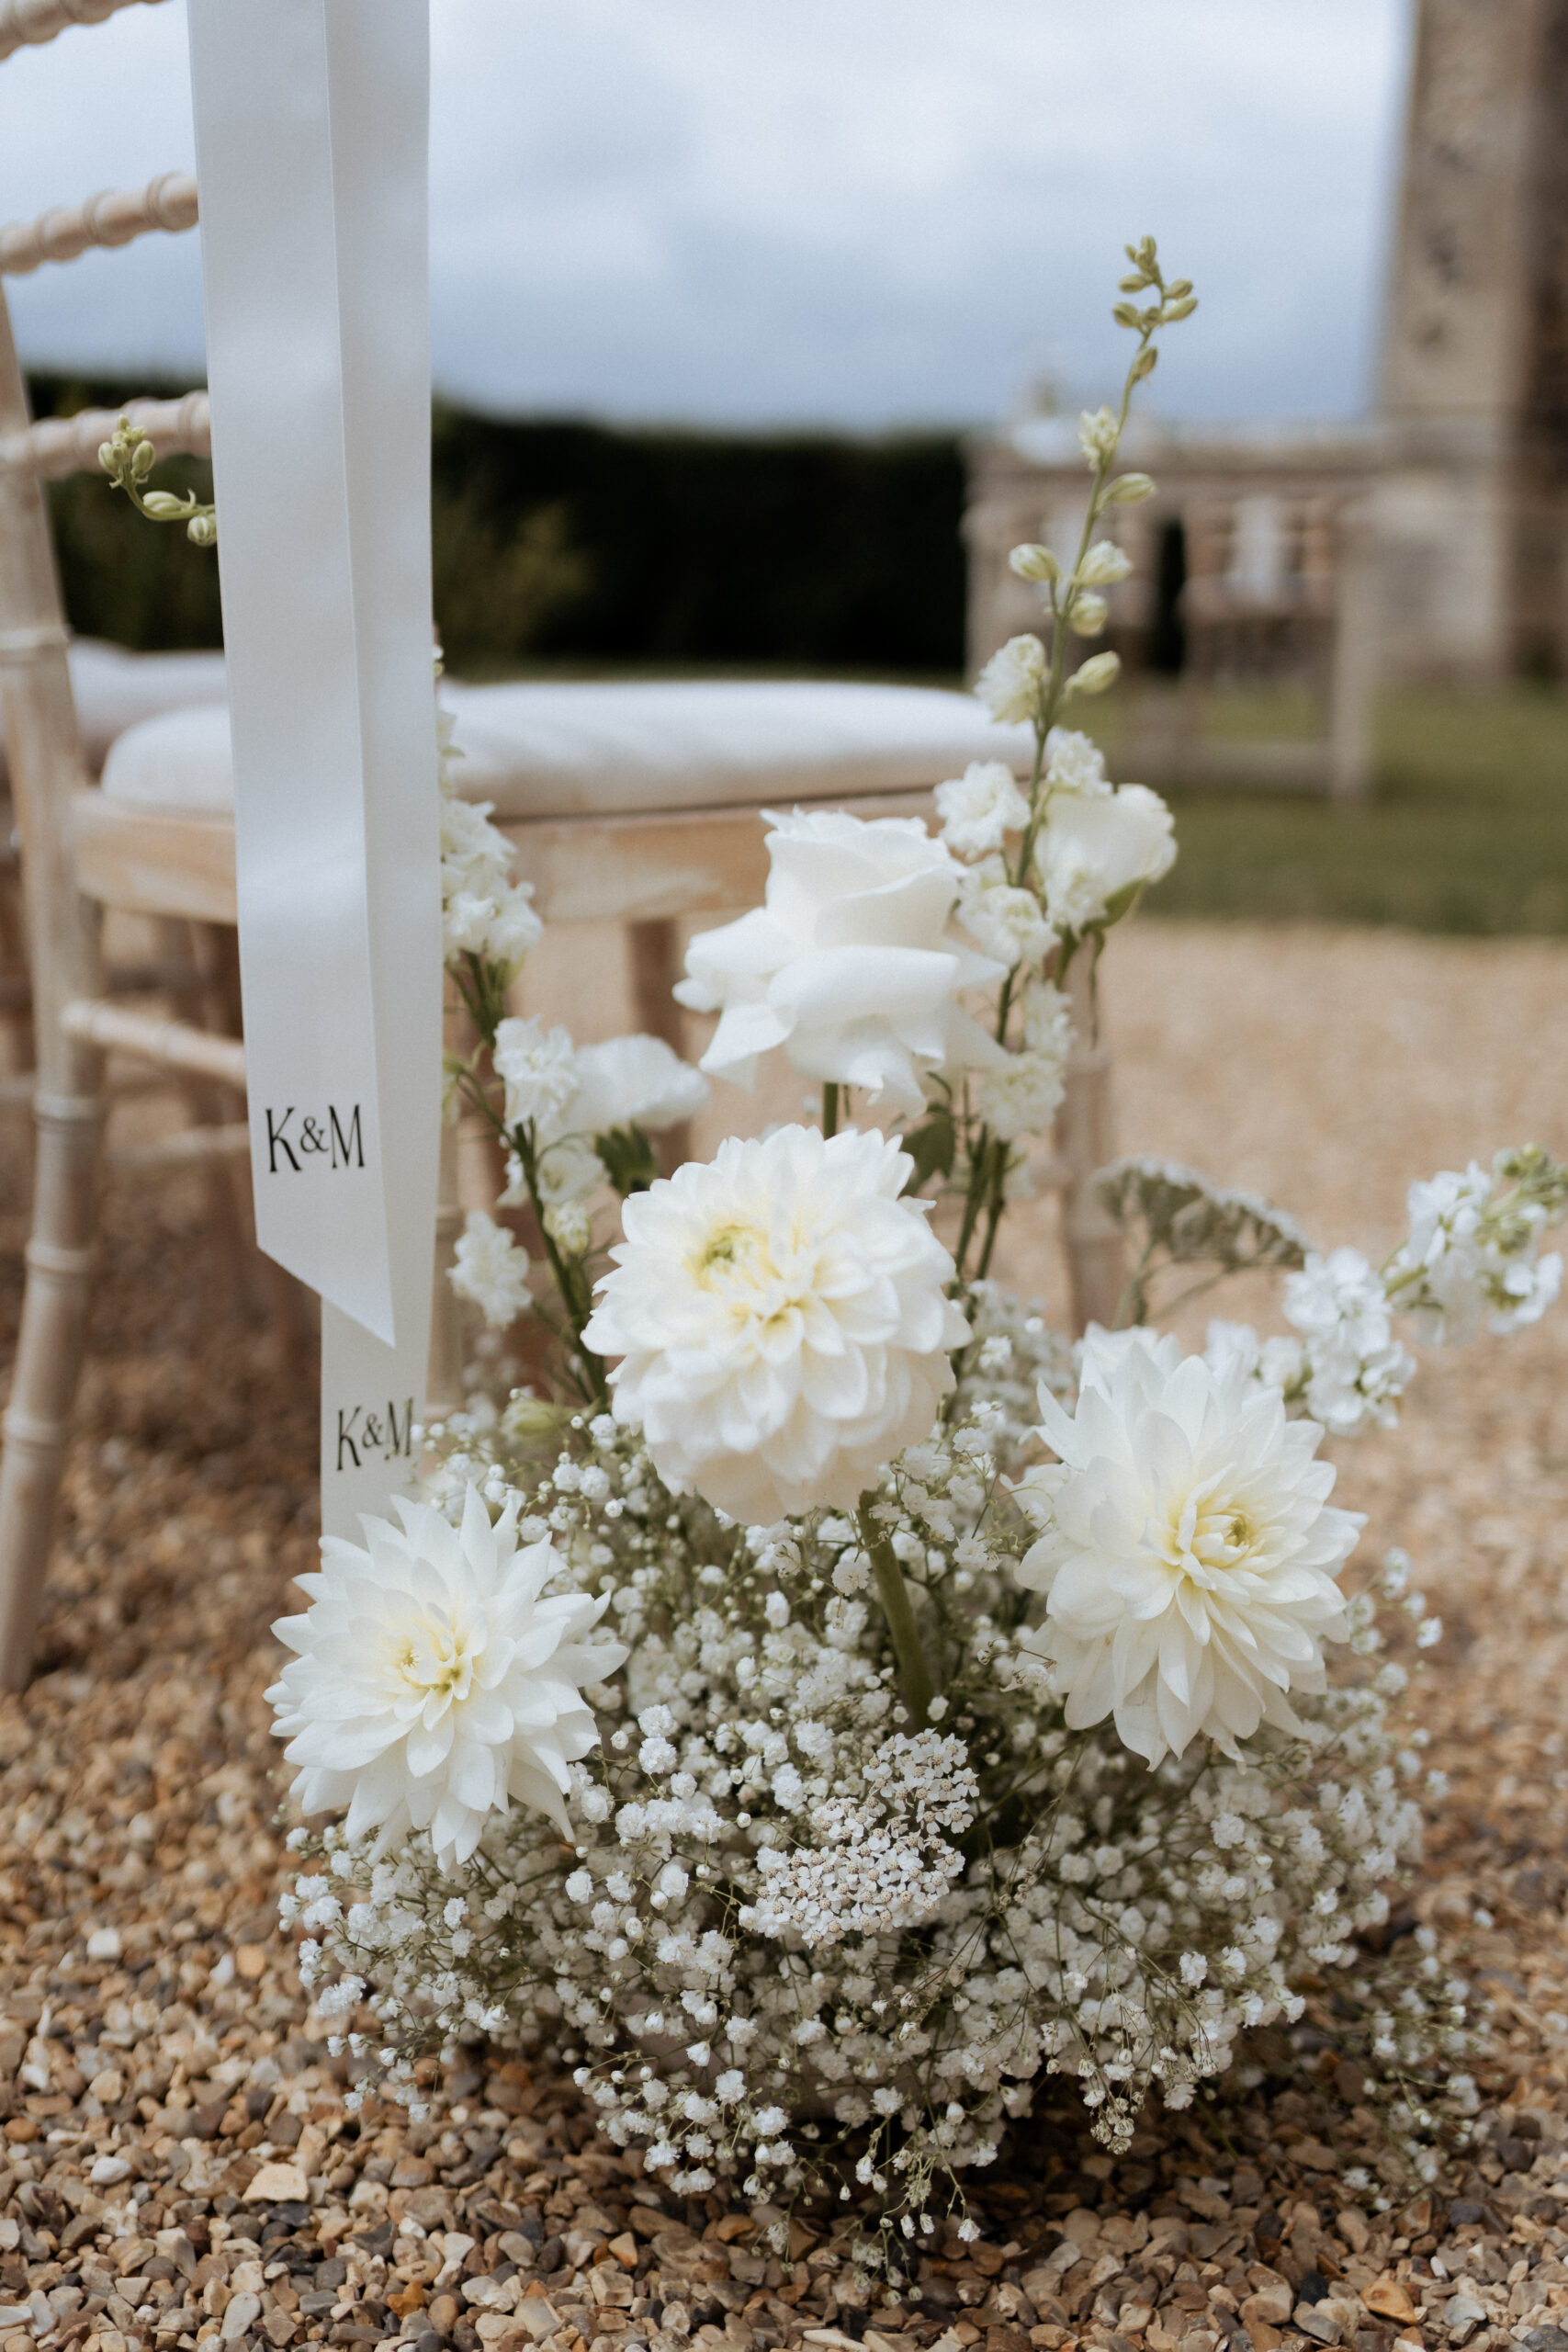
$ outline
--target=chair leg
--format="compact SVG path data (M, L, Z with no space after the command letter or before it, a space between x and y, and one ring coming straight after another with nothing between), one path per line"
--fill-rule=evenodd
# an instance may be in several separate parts
M1066 1072L1064 1099L1056 1116L1056 1151L1069 1171L1063 1197L1063 1235L1068 1272L1070 1317L1074 1335L1080 1335L1092 1321L1112 1329L1118 1317L1125 1276L1122 1235L1094 1193L1092 1179L1115 1156L1109 1048L1099 1041L1088 956L1079 956L1070 971L1068 984L1076 1037Z
M26 1251L27 1277L14 1382L3 1422L4 1450L0 1457L0 1688L21 1689L30 1671L63 1459L83 1358L97 1206L97 1175L103 1114L102 1097L96 1093L71 1097L39 1096L36 1099L37 1172L33 1235Z
M463 1356L460 1305L448 1278L464 1221L458 1189L458 1138L456 1125L443 1121L434 1256L431 1332L426 1393L426 1419L444 1420L463 1403Z
M637 922L627 925L633 1018L639 1031L664 1040L679 1054L685 1054L683 1012L671 992L682 974L678 927L672 919ZM656 1139L656 1155L664 1174L671 1174L691 1156L690 1125L682 1122Z

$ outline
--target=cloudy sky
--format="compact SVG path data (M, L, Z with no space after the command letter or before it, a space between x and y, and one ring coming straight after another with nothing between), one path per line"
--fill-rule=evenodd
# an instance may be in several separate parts
M1105 312L1122 240L1153 229L1170 266L1197 280L1203 306L1162 368L1157 405L1170 416L1353 414L1369 398L1402 99L1410 0L433 0L433 354L440 388L491 410L740 424L976 423L1004 415L1039 379L1097 398L1119 356ZM161 0L12 59L0 73L0 211L6 219L191 162L183 0ZM29 361L165 374L198 368L202 329L197 240L155 238L11 284L17 330Z

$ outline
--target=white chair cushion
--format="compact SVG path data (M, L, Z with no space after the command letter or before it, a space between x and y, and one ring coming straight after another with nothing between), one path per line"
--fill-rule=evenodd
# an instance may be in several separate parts
M224 656L220 652L135 653L107 641L77 638L69 645L68 661L83 752L90 772L97 775L114 741L138 722L192 705L222 703L226 689ZM0 735L0 788L9 781L4 741Z
M502 820L840 798L921 788L960 773L970 761L998 758L1026 773L1032 748L1027 727L997 727L970 695L925 688L822 683L530 683L443 688L463 756L457 774L466 797L491 801ZM175 710L132 727L114 743L102 775L106 794L146 806L217 812L232 806L232 775L225 707Z

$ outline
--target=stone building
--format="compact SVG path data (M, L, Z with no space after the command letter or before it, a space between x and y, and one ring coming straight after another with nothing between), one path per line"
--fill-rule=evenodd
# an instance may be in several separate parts
M1113 594L1109 640L1147 685L1138 703L1149 770L1356 793L1365 781L1366 700L1376 680L1486 680L1568 671L1568 0L1419 0L1377 417L1364 424L1207 429L1134 424L1125 458L1156 477L1159 496L1114 518L1137 573ZM971 557L970 659L976 664L1037 615L1035 594L1006 570L1009 548L1043 533L1063 551L1081 526L1086 481L1073 418L1040 416L974 447L967 529ZM1201 684L1264 680L1309 687L1321 710L1316 740L1288 745L1199 741L1190 696L1158 690L1178 677Z

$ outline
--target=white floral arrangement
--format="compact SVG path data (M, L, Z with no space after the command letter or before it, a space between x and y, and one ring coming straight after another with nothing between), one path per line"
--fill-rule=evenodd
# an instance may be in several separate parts
M1047 2074L1072 2075L1106 2145L1123 2149L1151 2093L1178 2109L1218 2077L1258 2081L1258 2035L1307 2019L1354 2056L1393 2123L1389 2159L1436 2170L1428 2143L1469 2107L1467 1996L1421 1932L1380 1953L1391 1888L1418 1852L1425 1734L1399 1716L1407 1668L1386 1651L1379 1608L1405 1615L1416 1655L1440 1634L1400 1555L1357 1577L1358 1515L1336 1506L1320 1442L1392 1421L1413 1367L1395 1318L1434 1341L1514 1329L1544 1311L1562 1272L1541 1235L1568 1210L1568 1171L1533 1148L1412 1186L1409 1238L1380 1271L1348 1248L1319 1256L1282 1213L1182 1168L1129 1160L1099 1180L1132 1258L1120 1327L1070 1341L990 1276L998 1229L1062 1100L1073 1033L1065 982L1174 856L1170 812L1141 786L1111 786L1100 751L1060 715L1112 679L1114 654L1071 660L1129 566L1107 528L1154 485L1114 466L1133 389L1155 366L1156 334L1195 307L1147 243L1133 249L1117 315L1137 342L1119 410L1083 418L1089 513L1076 555L1021 547L1012 565L1043 589L1044 633L1013 639L978 683L994 715L1032 726L1031 772L986 762L937 789L939 827L818 812L771 817L765 905L692 944L682 1001L720 1016L702 1069L743 1083L775 1052L823 1089L820 1126L784 1126L660 1177L649 1139L706 1100L706 1080L650 1037L583 1047L505 1007L536 920L486 812L447 796L447 953L479 1038L450 1085L505 1149L510 1181L495 1215L470 1217L452 1280L485 1318L492 1378L508 1326L532 1317L550 1374L487 1395L427 1439L423 1488L356 1546L329 1541L272 1698L310 1827L292 1834L308 1864L285 1905L320 2011L382 2081L414 2096L417 2061L466 2037L545 2048L572 2067L606 2137L684 2192L731 2182L773 2228L802 2194L863 2199L881 2260L953 2209ZM1156 1292L1263 1266L1283 1274L1286 1337L1216 1322L1201 1357L1149 1328Z

